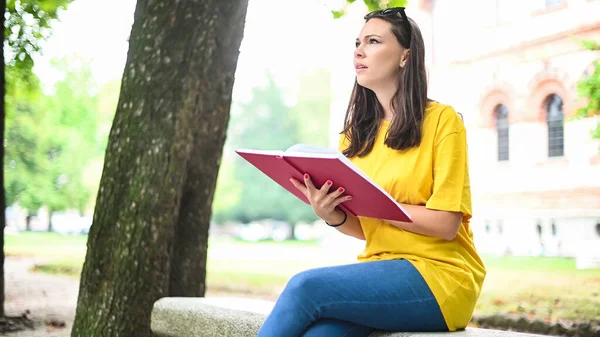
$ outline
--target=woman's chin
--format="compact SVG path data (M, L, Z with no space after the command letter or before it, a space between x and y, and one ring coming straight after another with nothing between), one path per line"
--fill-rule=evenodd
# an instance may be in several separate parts
M362 74L358 74L356 78L357 82L359 85L368 89L371 89L371 84L372 84L367 77L368 76L360 75Z

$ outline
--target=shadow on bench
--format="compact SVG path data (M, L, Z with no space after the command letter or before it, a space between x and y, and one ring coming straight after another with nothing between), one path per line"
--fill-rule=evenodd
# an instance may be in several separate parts
M239 298L222 298L218 297L200 298L161 298L154 305L151 317L151 328L155 337L255 337L266 316L271 310L273 302ZM536 336L541 335L525 334L506 331L470 328L463 331L440 333L375 332L369 337L432 337L436 336L471 337L506 337L513 336L517 337Z

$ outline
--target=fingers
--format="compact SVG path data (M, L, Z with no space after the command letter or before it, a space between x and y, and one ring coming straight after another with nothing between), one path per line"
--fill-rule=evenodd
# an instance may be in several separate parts
M339 187L339 188L329 193L329 194L327 198L328 199L327 202L330 203L331 203L342 195L345 191L346 190L342 187Z
M309 193L311 193L317 190L313 183L308 174L304 174L304 178L305 184L307 188Z
M329 202L334 199L328 194L330 189L333 184L332 180L328 180L318 189L313 183L309 175L305 173L304 177L307 190L308 194L321 201Z
M327 180L320 189L320 190L323 195L327 195L325 194L329 193L329 190L333 183L331 180Z
M328 180L319 188L316 187L308 174L304 174L304 184L302 184L297 180L292 178L294 185L308 197L315 204L317 204L324 208L334 208L341 203L352 199L352 196L341 196L345 191L345 189L341 187L333 191L329 191L333 184L332 180Z
M334 199L331 203L332 204L334 208L341 204L341 203L352 200L352 196L348 195L346 196L340 196Z
M299 190L306 196L307 196L307 187L294 178L290 178L290 180L295 187Z

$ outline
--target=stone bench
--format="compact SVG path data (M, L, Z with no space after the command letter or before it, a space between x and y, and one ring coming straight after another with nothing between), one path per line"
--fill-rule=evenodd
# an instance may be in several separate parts
M265 318L272 308L273 303L268 301L236 298L181 298L173 297L171 298L163 298L155 302L151 316L151 327L154 337L255 337ZM459 337L537 337L541 335L526 334L506 331L470 328L463 331L439 333L374 332L369 337L438 337L442 336Z

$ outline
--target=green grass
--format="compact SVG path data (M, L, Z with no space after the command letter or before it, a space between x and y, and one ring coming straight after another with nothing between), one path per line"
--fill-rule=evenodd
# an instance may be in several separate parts
M483 256L488 272L476 310L478 314L513 313L546 320L566 319L571 320L578 318L585 320L597 319L600 315L600 270L576 270L574 259L545 257L505 257ZM355 256L334 255L331 248L323 248L316 242L266 242L258 244L231 240L218 240L210 239L207 267L207 289L217 292L242 292L249 295L272 299L276 298L290 277L302 270L321 266L355 262ZM37 271L79 277L85 254L86 236L64 236L46 233L23 233L17 236L6 236L5 252L10 256L35 256L48 258L48 263L36 267Z
M72 277L79 277L81 272L83 261L79 259L63 259L52 263L48 263L37 265L33 268L33 271L46 273L50 274L61 275L66 275Z
M542 257L513 257L483 256L485 265L489 268L501 270L526 271L548 271L561 273L565 271L570 271L575 270L576 267L574 259L568 258Z
M54 233L32 232L30 233L22 233L18 235L5 235L5 253L9 256L36 256L52 258L67 258L72 256L79 257L82 261L86 252L87 236L66 236Z
M566 258L524 257L488 257L484 259L488 272L476 310L480 314L490 314L501 312L525 315L531 318L538 318L551 321L562 319L574 320L580 318L586 320L600 318L600 270L577 270L574 259Z

